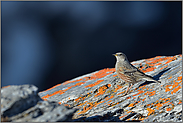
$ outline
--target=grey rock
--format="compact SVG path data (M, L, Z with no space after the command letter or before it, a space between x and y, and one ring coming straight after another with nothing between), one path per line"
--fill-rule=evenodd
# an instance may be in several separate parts
M40 98L37 93L38 88L32 85L22 85L20 86L12 86L6 87L1 89L1 114L4 116L10 117L14 115L22 112L35 105L40 99Z
M36 87L32 85L21 85L19 86L11 86L3 88L2 87L1 94L1 115L2 113L1 121L23 122L47 122L66 121L71 121L72 119L73 114L78 110L76 109L71 109L63 105L58 104L57 102L51 101L43 101L38 95L37 91L37 87Z

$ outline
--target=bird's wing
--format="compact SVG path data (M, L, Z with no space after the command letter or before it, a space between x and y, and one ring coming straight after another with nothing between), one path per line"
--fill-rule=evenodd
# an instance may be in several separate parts
M125 74L129 74L133 73L137 71L136 69L131 69L133 70L125 70L124 72Z
M123 69L124 74L129 76L133 78L137 81L142 80L140 79L144 79L150 81L154 81L160 83L161 83L161 82L154 80L153 77L150 76L144 73L135 67L136 66L131 65L130 68Z
M130 67L124 69L124 73L127 74L129 74L134 73L138 71L138 69L132 65L128 66Z
M123 72L128 75L138 76L141 77L139 76L143 77L147 76L146 75L135 67L134 66L130 68L132 69L127 69Z

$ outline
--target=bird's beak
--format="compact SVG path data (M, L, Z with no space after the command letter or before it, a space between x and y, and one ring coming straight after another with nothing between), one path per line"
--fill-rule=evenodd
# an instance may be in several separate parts
M113 54L111 55L117 56L117 54Z

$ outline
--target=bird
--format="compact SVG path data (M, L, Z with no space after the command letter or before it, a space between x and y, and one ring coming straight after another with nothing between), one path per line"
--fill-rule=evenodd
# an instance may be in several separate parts
M158 83L162 83L161 82L154 79L150 76L144 73L131 64L128 60L125 54L121 52L117 52L119 53L112 54L116 57L117 62L116 60L115 68L117 75L120 79L124 80L129 85L124 95L126 95L130 89L131 89L134 84L139 82L143 80L148 81L153 81Z

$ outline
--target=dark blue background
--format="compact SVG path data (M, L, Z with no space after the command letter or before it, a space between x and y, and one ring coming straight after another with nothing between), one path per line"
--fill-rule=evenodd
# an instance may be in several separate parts
M121 51L125 53L130 61L132 61L159 56L169 56L181 54L182 14L182 2L125 2L120 2L1 2L2 37L1 40L2 52L1 56L2 64L2 86L16 84L14 85L25 84L33 84L39 87L39 91L49 88L57 84L88 73L105 68L113 68L115 64L115 57L111 54Z

